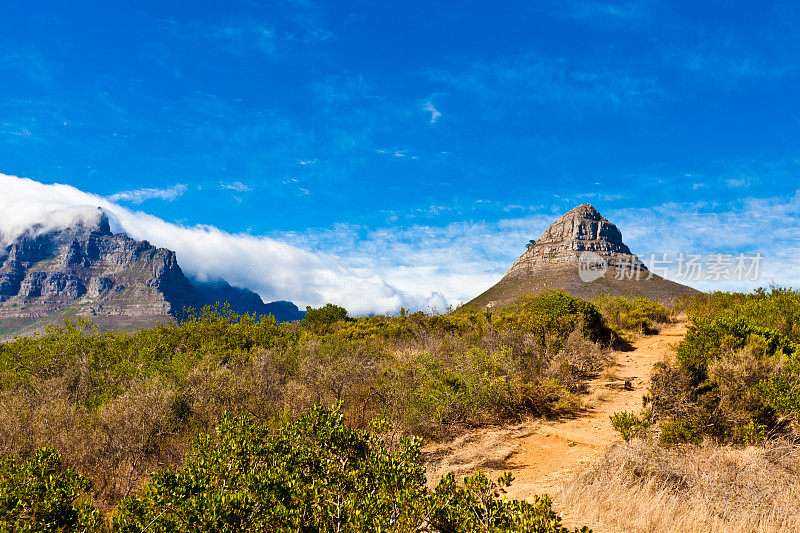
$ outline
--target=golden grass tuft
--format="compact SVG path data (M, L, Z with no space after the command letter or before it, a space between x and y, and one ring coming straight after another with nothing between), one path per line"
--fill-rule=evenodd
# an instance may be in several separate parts
M571 481L555 499L564 516L579 517L582 522L591 524L596 532L608 531L641 532L771 532L800 530L800 444L789 441L772 441L763 446L740 448L726 446L706 445L701 447L665 448L649 442L637 440L611 448L600 461L590 466Z

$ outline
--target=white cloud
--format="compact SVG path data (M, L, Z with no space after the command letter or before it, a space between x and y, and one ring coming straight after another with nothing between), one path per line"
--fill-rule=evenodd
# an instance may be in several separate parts
M441 117L442 113L438 111L434 105L429 101L423 107L424 111L431 113L430 122L432 124L436 123L437 119Z
M409 149L397 150L376 149L375 151L376 153L388 155L400 159L411 159L415 160L418 159L418 155L413 155L409 153Z
M248 26L226 26L208 35L211 37L217 39L230 51L239 54L244 54L253 49L259 50L264 53L271 56L275 56L277 52L276 42L277 37L274 29L259 25L252 25Z
M714 280L704 279L686 283L702 290L749 290L774 283L781 285L800 287L800 190L792 198L749 198L727 206L725 211L712 211L703 205L670 203L650 208L626 209L603 214L622 229L625 242L645 261L651 253L659 257L666 252L671 259L682 254L700 254L704 258L714 254L759 254L763 257L760 277L756 280ZM670 277L680 282L676 276L676 264L671 264Z
M390 285L375 273L358 271L345 265L337 258L327 253L318 253L270 237L227 233L215 227L202 225L188 227L170 223L141 211L133 211L102 197L62 184L43 184L32 180L0 174L0 214L0 245L5 247L23 232L35 225L40 225L42 230L67 226L78 220L94 220L99 206L108 214L114 231L124 231L134 238L176 251L179 263L187 274L200 280L222 278L239 287L245 287L255 291L266 301L281 299L291 300L300 306L311 305L316 306L331 302L343 305L354 314L393 312L404 306L416 309L425 307L428 297L405 293Z
M463 222L437 226L416 225L369 230L359 226L339 225L332 229L311 231L302 235L284 236L302 248L311 244L336 255L342 262L359 271L377 274L388 283L404 292L414 294L441 294L449 306L470 300L497 282L525 248L529 239L536 238L569 207L561 207L554 213L549 206L539 206L532 215L489 222ZM678 279L674 263L667 277L702 290L749 290L775 282L783 285L800 286L800 191L792 198L751 199L724 207L724 212L713 212L718 206L693 203L672 203L645 208L624 208L605 211L601 213L622 230L625 243L646 262L652 254L667 254L673 259L680 253L709 255L718 254L761 253L763 258L761 276L756 280L709 280L689 281Z
M241 192L245 192L253 190L249 186L245 184L240 181L236 181L229 183L224 182L219 180L219 186L223 189L236 191Z
M109 201L116 202L127 202L138 205L147 200L152 199L159 199L167 201L172 201L183 195L187 188L186 184L178 184L164 189L150 188L144 188L136 190L124 191L113 194L107 197Z
M431 79L451 88L460 94L467 94L486 119L493 120L503 120L507 112L517 112L520 107L528 108L532 105L541 105L577 111L585 107L603 109L647 105L662 99L667 94L657 78L611 67L603 70L589 71L568 58L527 53L496 62L484 63L472 63L469 68L456 71L432 69L427 73ZM504 106L498 107L496 102L503 102Z
M749 187L750 184L748 180L744 179L728 179L726 183L729 188L744 188Z
M536 238L567 208L544 205L528 216L485 222L461 222L438 226L417 225L371 229L342 224L329 229L270 237L228 233L211 226L180 226L65 185L49 185L0 174L0 213L0 245L5 245L35 222L49 227L64 226L78 218L96 216L96 207L102 207L111 217L114 229L176 251L182 268L190 275L202 279L221 277L236 285L257 291L265 301L289 299L301 306L334 302L357 314L396 312L400 307L443 310L446 306L468 301L498 281L532 238ZM602 214L620 228L630 249L646 261L651 254L701 253L714 254L762 253L762 277L756 281L704 281L688 283L703 290L748 290L771 283L800 286L800 190L791 198L752 198L724 206L684 203L671 203L644 208L612 209Z
M388 227L370 230L363 227L343 224L327 230L314 230L298 235L285 235L284 238L302 247L314 245L338 257L341 261L359 272L376 274L392 286L407 294L415 294L419 300L430 294L424 307L434 306L440 311L447 305L456 305L470 300L496 283L519 255L524 251L524 243L539 236L553 220L551 215L536 215L531 217L488 223L457 222L441 226L414 225L403 227ZM431 301L438 292L445 305Z

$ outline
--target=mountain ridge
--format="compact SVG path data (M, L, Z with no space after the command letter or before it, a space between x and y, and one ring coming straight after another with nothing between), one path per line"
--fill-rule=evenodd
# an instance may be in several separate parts
M0 251L0 334L7 334L27 331L64 318L83 316L98 324L102 329L133 329L162 323L181 316L185 309L225 302L236 312L261 315L273 314L279 321L298 320L304 315L290 302L264 303L257 294L246 289L235 288L222 279L208 282L193 281L183 273L174 251L153 246L147 241L138 241L123 233L112 233L107 214L100 209L92 221L77 220L72 225L59 229L31 228Z

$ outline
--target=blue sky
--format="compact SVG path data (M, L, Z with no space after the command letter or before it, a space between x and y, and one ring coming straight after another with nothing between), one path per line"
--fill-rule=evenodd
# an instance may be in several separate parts
M227 233L266 236L333 256L365 275L372 272L409 291L417 281L421 296L439 290L450 303L485 290L555 215L587 200L620 226L633 250L643 255L664 250L767 251L777 243L783 252L769 256L777 282L798 280L800 157L800 7L796 2L609 2L597 0L478 2L384 2L287 0L271 2L4 2L0 54L0 172L48 183L63 183L184 227L209 224Z

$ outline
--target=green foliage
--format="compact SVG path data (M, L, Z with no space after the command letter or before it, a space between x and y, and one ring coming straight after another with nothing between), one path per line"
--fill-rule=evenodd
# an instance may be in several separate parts
M526 414L549 416L571 413L580 407L580 393L585 380L602 369L606 361L597 342L614 338L594 305L563 293L554 292L523 300L515 308L430 315L421 312L347 319L345 309L325 305L311 322L278 324L273 318L237 315L226 307L209 307L187 313L185 320L132 333L100 332L85 320L49 328L45 334L0 344L0 453L26 458L43 446L52 446L96 483L96 498L110 506L135 491L146 474L161 466L179 464L197 434L213 430L226 412L275 427L298 417L315 403L330 406L340 401L348 424L364 429L373 417L385 416L401 433L445 437L464 427L518 418Z
M91 481L70 469L64 468L59 454L49 449L41 449L31 459L20 464L8 457L0 459L0 531L51 532L65 532L96 531L103 527L99 512L93 508L86 495L91 488Z
M678 348L674 364L660 364L655 367L651 387L652 414L660 421L662 442L669 444L684 442L700 442L705 438L740 444L760 442L773 433L791 431L800 411L800 388L796 385L800 379L800 344L800 293L786 289L760 290L748 295L723 293L692 297L682 303L691 314L692 323Z
M508 472L495 482L491 482L484 474L478 473L465 479L463 487L458 485L453 474L444 476L434 491L429 504L430 530L446 533L492 532L497 533L514 531L536 533L565 533L569 531L561 525L561 519L552 508L552 502L548 496L535 497L533 503L517 500L510 501L501 496L504 488L510 485L514 477ZM586 526L573 530L577 533L591 533Z
M316 309L308 307L305 315L301 322L301 327L325 327L340 321L344 321L348 319L348 313L346 309L331 303L329 303L324 306Z
M624 441L629 442L632 438L645 436L647 429L647 424L634 413L624 411L622 412L613 414L610 418L613 429L619 432Z
M137 532L148 526L152 532L195 531L369 531L392 523L397 531L410 530L410 525L419 521L422 510L425 483L424 470L416 461L419 453L419 439L403 439L393 452L377 436L344 426L341 413L316 407L306 415L272 435L266 427L247 419L225 419L214 437L203 434L197 441L193 455L181 469L161 471L153 475L140 497L122 501L115 523L116 530Z
M499 321L503 324L528 331L538 336L541 340L543 346L547 344L548 337L553 336L563 339L572 331L578 328L588 337L597 341L611 339L611 333L605 324L602 316L595 305L582 299L573 297L564 292L554 291L543 293L535 297L522 297L516 305L506 309L500 314ZM560 349L560 344L555 344L554 349Z
M123 500L114 519L114 529L123 532L151 531L155 532L340 531L344 532L391 531L403 532L422 531L461 532L498 531L564 532L547 496L530 503L500 499L498 492L512 481L508 474L494 484L480 474L466 479L463 487L456 485L453 474L445 476L431 495L426 488L423 468L419 463L419 439L404 438L393 445L375 434L346 427L339 412L315 407L305 416L275 433L247 419L225 419L214 437L205 434L197 440L192 458L181 469L160 471L152 476L141 496Z
M597 306L600 312L610 326L618 332L652 333L656 324L669 322L669 311L661 304L645 298L627 298L608 295L604 295L595 299L593 303Z
M204 532L319 531L362 532L377 531L409 532L517 532L566 533L547 496L537 497L533 503L507 500L502 494L514 478L506 473L495 484L479 473L465 479L463 486L456 483L453 474L446 475L432 492L427 490L424 467L420 463L420 439L406 437L396 440L345 425L341 412L316 406L298 420L275 431L246 417L225 417L214 435L202 434L196 440L192 455L181 468L160 470L152 475L138 496L123 499L107 516L107 522L85 497L92 483L71 469L65 469L58 454L45 448L37 452L32 460L20 464L8 458L0 459L0 530L38 532L100 532L109 529L121 532ZM379 422L373 427L386 429L386 424Z

